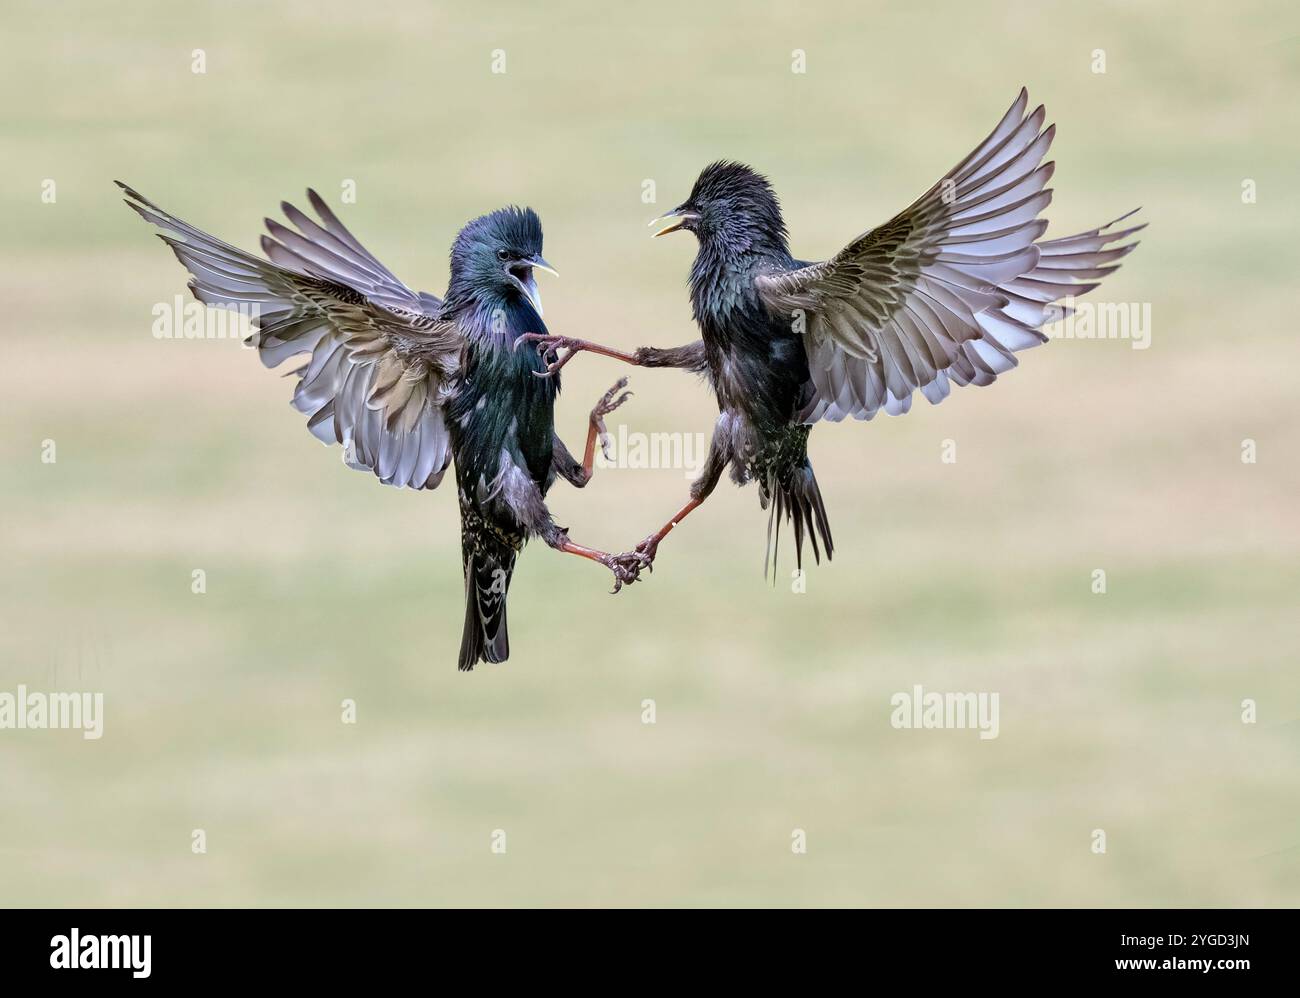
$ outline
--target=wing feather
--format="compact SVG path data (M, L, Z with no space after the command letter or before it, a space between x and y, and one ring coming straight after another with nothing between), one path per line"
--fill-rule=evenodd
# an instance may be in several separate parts
M1135 241L1116 246L1145 227L1112 228L1123 220L1058 240L1042 240L1048 223L1039 216L1051 204L1054 163L1043 162L1055 133L1041 105L1030 112L1028 93L1023 89L988 137L920 198L889 221L859 236L832 259L759 276L755 283L760 298L772 312L786 314L800 308L811 316L805 335L812 391L803 419L871 418L880 408L891 414L906 412L917 389L933 404L948 396L952 384L986 385L1017 364L1015 353L1046 341L1038 328L1065 315L1060 299L1087 293L1138 245Z
M320 222L285 202L282 211L297 230L270 219L261 246L269 259L257 258L173 216L122 183L127 204L154 226L192 276L189 286L198 300L217 307L256 307L256 331L251 339L266 367L276 367L291 356L307 353L310 358L292 373L297 379L291 405L307 416L308 430L321 442L342 444L348 465L374 473L385 485L436 488L450 460L450 439L441 408L459 371L464 339L454 324L439 319L440 299L410 290L364 248L313 190L307 196Z

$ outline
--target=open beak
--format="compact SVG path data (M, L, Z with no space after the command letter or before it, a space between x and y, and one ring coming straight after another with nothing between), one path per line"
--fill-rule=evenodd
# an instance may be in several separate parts
M679 207L651 221L648 225L653 226L669 219L675 219L676 221L653 234L654 238L682 229L688 221L699 220L699 214Z
M543 313L542 303L534 274L535 270L540 269L559 277L558 272L538 254L527 260L527 270L522 276L511 271L540 317Z

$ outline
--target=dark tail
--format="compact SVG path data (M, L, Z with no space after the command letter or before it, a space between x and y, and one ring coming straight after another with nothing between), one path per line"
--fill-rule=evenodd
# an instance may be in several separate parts
M765 509L770 506L767 550L764 567L765 577L770 564L774 585L776 579L777 559L782 519L792 522L796 548L796 565L802 570L802 554L805 536L811 541L815 562L819 563L823 548L829 562L833 557L833 543L824 503L811 465L805 458L801 466L788 470L782 477L773 472L766 481L760 481L760 498Z
M490 550L481 545L467 556L464 565L466 596L466 614L459 656L459 670L471 671L479 660L494 663L504 662L509 657L506 599L515 564L516 553L507 547ZM466 547L471 547L467 538Z

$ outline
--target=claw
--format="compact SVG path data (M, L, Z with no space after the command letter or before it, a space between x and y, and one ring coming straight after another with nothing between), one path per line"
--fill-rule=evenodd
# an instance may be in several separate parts
M626 390L616 398L614 396L629 383L626 376L620 378L598 401L591 411L590 419L597 432L602 451L606 459L613 460L612 442L603 417L613 412L628 400L634 393Z
M638 572L648 569L653 575L655 559L659 540L655 535L651 535L637 545L632 553L638 560Z
M611 389L604 393L591 410L591 418L595 419L603 416L607 416L622 404L632 397L635 392L625 391L618 398L614 398L615 392L628 386L628 378L619 378Z
M530 372L536 376L545 378L552 376L562 369L575 355L583 349L582 341L559 335L530 332L521 334L515 341L511 348L516 350L521 342L536 343L539 355L544 358L562 347L566 352L561 356L556 353L557 359L546 364L545 370Z
M618 390L627 384L627 378L622 378L620 382L604 394L592 411L592 417L608 415L618 408L634 395L632 391L626 391L616 398L613 397Z
M624 585L631 585L637 582L643 567L640 557L633 553L624 553L616 555L610 555L604 563L615 574L614 587L611 591L611 595L619 593Z
M535 371L529 372L536 376L542 378L548 378L556 374L576 355L576 351L566 353L555 361L547 364L546 368L542 371Z

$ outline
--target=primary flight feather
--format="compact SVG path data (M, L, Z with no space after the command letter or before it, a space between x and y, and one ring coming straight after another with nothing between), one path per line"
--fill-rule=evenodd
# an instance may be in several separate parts
M988 137L908 208L856 238L829 260L809 263L792 257L778 200L766 178L743 164L722 161L704 168L686 201L665 216L673 223L659 232L691 231L700 245L690 273L690 296L701 340L673 349L640 348L632 354L565 336L527 336L555 358L547 368L555 372L580 351L589 350L639 365L684 368L707 376L720 408L704 473L692 484L688 503L636 549L650 565L664 536L711 494L726 467L739 485L755 479L763 508L769 508L769 554L774 561L782 518L792 522L799 566L806 537L817 559L834 551L826 509L806 450L810 428L816 421L904 414L918 391L934 405L946 398L953 385L987 385L1017 364L1015 353L1047 341L1040 327L1067 314L1060 301L1089 292L1138 244L1125 241L1144 226L1115 229L1118 221L1066 238L1043 240L1054 164L1043 161L1054 135L1041 105L1030 112L1024 89Z
M458 234L452 248L449 286L445 298L411 290L366 250L313 190L307 196L319 222L288 203L281 206L292 228L269 218L261 243L266 259L233 247L174 216L121 183L129 206L154 226L192 276L189 286L197 299L209 305L252 309L257 328L251 339L267 368L302 354L292 402L318 440L342 445L346 462L390 485L433 490L454 459L462 525L462 561L467 598L458 667L469 671L478 661L503 662L509 655L505 600L517 556L528 537L539 536L551 547L599 562L614 573L616 589L636 579L642 561L632 555L613 555L573 543L547 510L544 497L558 475L580 488L591 479L595 443L605 435L604 417L628 397L622 380L592 409L584 461L576 460L554 430L554 403L560 386L538 376L545 364L532 350L514 350L522 334L545 332L533 269L551 270L542 255L542 225L531 208L505 208L472 220Z

